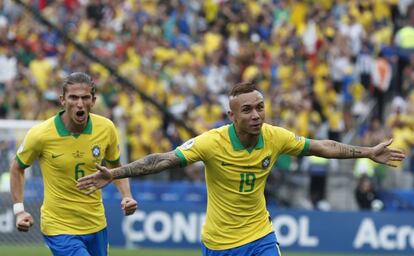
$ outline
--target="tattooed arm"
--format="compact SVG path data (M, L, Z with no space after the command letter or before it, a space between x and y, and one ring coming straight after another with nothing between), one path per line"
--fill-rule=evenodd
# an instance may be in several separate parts
M341 159L350 158L369 158L374 161L379 163L386 164L392 166L396 165L391 161L401 161L405 158L405 154L401 151L392 149L388 147L392 142L392 140L385 142L379 144L373 147L362 147L350 145L345 144L330 140L311 140L308 155L313 155L328 158L337 158Z
M90 194L99 189L107 185L115 179L121 179L129 177L137 177L139 176L157 173L170 168L175 168L180 166L180 160L173 150L166 153L158 153L149 155L142 158L133 162L111 170L105 167L101 166L97 166L98 171L93 174L78 179L77 187L83 190L88 189L87 194Z
M370 153L370 148L361 147L349 145L341 143L331 140L311 140L309 150L309 155L313 155L328 158L339 158L343 159L347 158L368 157Z
M134 177L151 174L157 173L167 169L179 167L180 165L180 158L176 155L174 151L171 151L166 153L159 153L151 154L131 163L115 169L111 170L111 172L113 179L119 179L129 177Z

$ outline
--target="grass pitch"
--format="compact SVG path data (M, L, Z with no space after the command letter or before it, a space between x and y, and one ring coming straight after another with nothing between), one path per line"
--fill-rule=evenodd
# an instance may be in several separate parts
M109 256L201 256L200 250L194 250L158 249L130 249L110 248ZM51 252L44 246L36 246L0 245L0 255L3 256L52 256ZM300 253L282 252L282 256L345 256L349 256L352 254L336 254L328 253L330 254L314 253Z

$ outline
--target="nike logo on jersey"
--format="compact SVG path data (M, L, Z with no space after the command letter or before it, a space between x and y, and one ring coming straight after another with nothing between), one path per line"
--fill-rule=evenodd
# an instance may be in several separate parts
M65 154L63 153L61 154L55 154L57 155L53 154L52 153L52 157L53 159L61 156Z
M224 166L234 166L238 168L247 169L253 169L256 167L252 166L248 166L250 165L244 166L230 163L222 162L221 165Z

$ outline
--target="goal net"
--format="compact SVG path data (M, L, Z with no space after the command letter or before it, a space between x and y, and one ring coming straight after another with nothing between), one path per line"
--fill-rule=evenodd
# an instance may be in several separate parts
M35 221L34 225L29 232L18 232L15 227L15 219L12 208L12 203L10 191L10 178L9 167L12 159L14 159L16 151L23 140L25 135L31 127L40 122L38 121L16 120L0 120L0 245L15 244L23 245L28 244L42 243L43 239L40 232L39 221L39 213L43 198L43 187L41 184L41 175L38 163L34 164L25 170L26 185L24 201L26 210L31 213Z

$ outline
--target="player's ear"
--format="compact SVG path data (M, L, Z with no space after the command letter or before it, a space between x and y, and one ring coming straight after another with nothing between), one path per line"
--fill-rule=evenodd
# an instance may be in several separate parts
M234 121L234 112L230 110L227 112L229 118L233 123Z
M65 99L64 95L60 95L59 98L61 105L64 106L65 104Z

